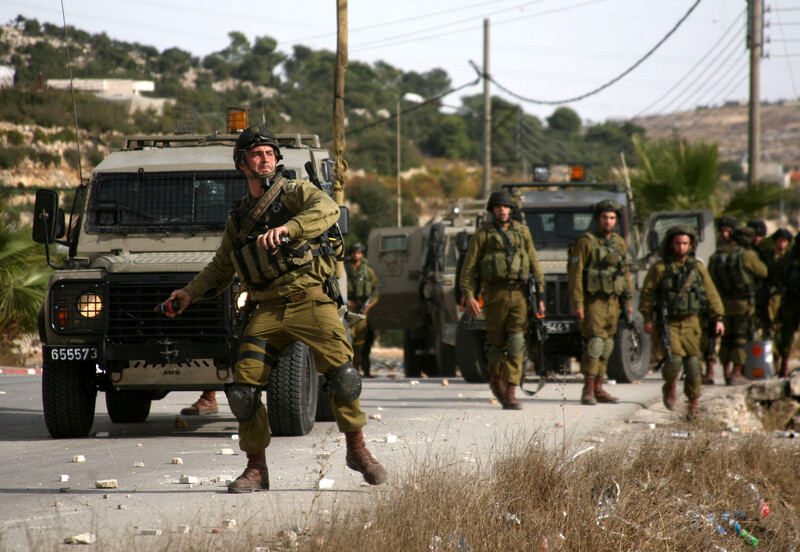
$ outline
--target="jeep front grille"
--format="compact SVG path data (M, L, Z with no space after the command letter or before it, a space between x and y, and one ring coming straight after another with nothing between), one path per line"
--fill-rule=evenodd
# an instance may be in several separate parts
M546 316L573 316L570 298L568 291L568 280L566 275L559 275L555 280L546 279Z
M154 307L167 299L173 290L181 288L191 279L191 275L177 275L174 280L166 282L160 281L161 275L154 275L147 277L138 274L135 278L111 277L108 283L108 326L107 337L109 341L121 343L133 343L156 337L164 336L189 339L193 341L225 341L231 322L228 318L230 310L225 307L231 303L230 288L212 300L195 302L181 315L173 319L154 313Z

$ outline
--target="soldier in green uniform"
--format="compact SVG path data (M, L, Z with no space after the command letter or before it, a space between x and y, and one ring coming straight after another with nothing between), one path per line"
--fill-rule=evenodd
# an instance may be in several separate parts
M724 371L727 385L742 385L748 383L743 374L743 370L746 359L745 344L751 340L755 330L755 298L758 279L767 277L767 267L753 250L749 249L754 233L753 228L743 227L735 229L730 243L718 249L709 259L709 271L724 304L726 334L721 338L720 358Z
M593 209L596 227L580 237L570 251L569 268L569 290L574 312L581 322L581 331L584 342L584 349L580 360L581 370L585 380L581 398L581 404L615 403L619 400L602 389L603 379L606 375L608 362L613 350L620 312L619 299L627 293L626 309L632 314L631 291L632 287L626 261L627 246L623 238L614 232L622 207L613 200L604 200L595 205Z
M372 378L371 371L370 354L375 334L368 321L367 313L378 300L378 283L374 272L364 257L365 251L363 244L356 242L350 248L350 257L345 264L345 269L347 274L348 298L349 308L352 312L363 315L365 317L350 328L354 353L354 364L357 369L361 369L364 377Z
M714 330L717 335L724 334L724 325L722 321L724 314L723 304L708 272L701 262L693 257L697 242L695 227L687 225L677 225L668 230L661 246L661 260L651 265L646 275L640 297L639 309L644 319L644 331L652 336L660 335L662 330L653 322L666 311L666 316L661 323L666 323L670 346L670 354L661 371L664 382L662 389L663 401L668 410L674 410L677 382L682 370L684 374L684 392L689 402L688 417L693 420L698 412L698 402L701 392L700 336L701 332L700 314L705 312L704 318L714 321Z
M515 204L508 192L493 192L490 197L486 208L492 215L492 220L481 227L471 238L463 262L460 283L468 316L480 316L481 308L477 299L479 282L484 301L485 323L489 345L488 358L488 368L491 376L490 385L491 391L506 410L518 410L522 408L515 396L516 389L522 381L526 346L525 337L528 327L528 302L526 282L530 274L534 275L542 289L544 277L529 229L525 224L513 220L511 216ZM544 313L544 296L540 293L540 312Z
M246 287L255 310L239 343L239 355L231 384L226 385L225 392L232 411L239 422L240 448L247 454L248 462L245 471L227 487L229 492L238 493L269 489L269 480L265 451L270 441L268 414L261 397L272 369L285 348L298 340L308 345L314 356L317 370L327 376L331 404L339 430L346 434L346 466L361 473L369 484L381 484L386 478L385 470L366 448L362 428L366 423L366 416L360 405L361 379L351 362L353 353L337 311L337 303L328 295L333 295L336 252L331 246L327 231L339 218L339 209L335 202L310 182L289 179L278 162L282 158L276 136L265 127L253 127L243 131L235 144L233 155L235 167L246 175L249 186L248 195L233 204L220 245L211 261L185 288L173 291L169 299L179 301L181 314L193 302L215 297L231 284L236 273Z
M784 378L788 377L788 361L794 339L795 334L800 324L800 232L795 236L791 249L782 257L779 267L780 272L784 278L784 285L778 312L779 328L777 335L777 348L781 357L779 377Z
M780 319L778 315L782 297L785 291L787 278L786 271L788 267L787 258L788 246L792 239L792 234L784 228L780 228L771 235L772 247L764 250L768 272L768 299L767 312L772 325L775 341L773 353L773 364L779 376L784 377L789 366L784 367L784 359L788 360L788 351L782 351L780 346L782 343L781 339Z
M716 346L711 344L711 338L709 334L709 322L701 314L701 326L702 330L701 341L701 355L707 368L702 380L702 384L714 385L714 368L718 359L717 355ZM735 218L728 216L724 216L719 219L717 223L718 238L717 236L716 248L720 248L731 243L731 237L734 230L739 227L739 222Z

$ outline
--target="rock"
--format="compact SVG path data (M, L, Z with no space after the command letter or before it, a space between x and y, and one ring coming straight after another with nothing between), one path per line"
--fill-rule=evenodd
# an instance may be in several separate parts
M96 488L100 489L111 488L113 489L118 488L118 483L116 479L110 479L106 480L97 480L95 483Z
M749 395L752 400L757 401L775 401L787 396L787 392L785 380L769 380L753 383L749 388Z
M176 457L174 458L172 458L171 463L174 464L183 464L183 462L182 458Z
M69 475L63 474L65 475L60 475L58 481L61 482L65 482L69 481L70 477Z
M75 455L77 456L73 456L72 461L74 463L82 463L86 461L86 460L85 456L81 455Z
M96 536L91 533L83 533L78 535L66 538L64 541L65 544L93 544L96 540Z
M224 519L222 523L222 527L225 528L232 528L236 526L236 520L234 519Z
M235 453L233 449L229 448L224 448L220 450L219 454L222 455L234 455Z
M199 481L198 477L194 476L188 476L182 475L180 478L179 482L182 484L195 484L199 483Z

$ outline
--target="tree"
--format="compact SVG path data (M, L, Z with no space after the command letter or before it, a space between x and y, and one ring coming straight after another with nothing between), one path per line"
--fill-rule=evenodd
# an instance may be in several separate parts
M580 131L582 122L578 114L573 110L567 107L559 107L546 120L550 129L560 132L577 135Z

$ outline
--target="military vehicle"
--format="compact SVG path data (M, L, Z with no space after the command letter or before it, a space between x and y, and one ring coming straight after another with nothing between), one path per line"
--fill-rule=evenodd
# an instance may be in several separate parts
M699 228L699 258L706 260L714 248L713 215L709 210L655 213L650 216L642 240L634 223L634 207L629 193L622 185L614 183L563 182L541 182L502 184L501 189L509 191L520 203L519 215L530 228L545 276L547 341L544 350L547 367L536 367L536 372L570 373L573 358L579 356L582 349L579 321L574 314L568 291L568 247L593 226L592 206L601 200L611 199L623 206L617 230L628 243L628 262L634 283L634 314L631 328L621 320L607 376L620 382L640 380L649 370L649 338L643 331L643 320L637 310L639 293L648 263L652 260L667 229L675 224L690 223ZM369 259L381 286L381 310L372 309L371 319L376 328L402 328L404 332L404 355L407 375L414 376L421 371L433 375L451 375L456 367L468 382L488 382L484 320L462 314L457 286L459 260L465 251L469 237L485 219L485 202L472 208L473 217L455 217L420 228L381 228L373 230L370 239ZM431 258L443 260L431 266ZM531 349L527 358L536 358Z
M37 242L58 245L65 257L62 266L53 266L48 250L48 261L56 270L47 283L46 298L39 311L38 322L43 358L43 407L47 428L52 438L87 437L94 421L96 392L104 391L108 414L114 423L135 423L147 420L152 402L175 390L219 390L230 381L238 354L237 321L246 294L238 280L215 299L193 303L182 315L172 320L153 311L175 289L182 287L211 260L221 238L231 203L245 195L248 180L233 167L232 148L238 135L234 123L225 132L206 135L134 136L126 139L124 147L101 162L77 191L67 226L55 191L39 190L36 197L33 234ZM267 394L271 428L274 435L301 435L310 432L316 419L332 420L332 412L307 346L297 342L286 351L271 374ZM315 134L278 134L285 169L304 177L307 163L323 178L322 189L331 190L331 162ZM347 216L343 208L342 227Z

